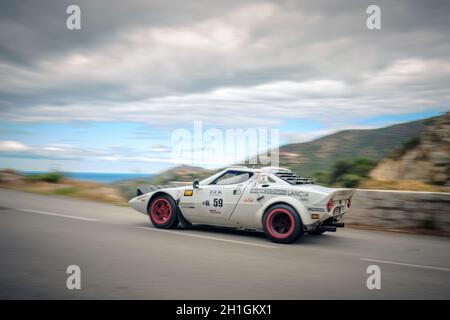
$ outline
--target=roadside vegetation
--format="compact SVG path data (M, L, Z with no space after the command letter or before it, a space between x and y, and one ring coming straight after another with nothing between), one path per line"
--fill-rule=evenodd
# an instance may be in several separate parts
M84 181L74 180L66 177L62 172L54 171L42 174L31 174L27 175L19 173L13 170L8 169L0 171L0 187L4 188L50 195L67 196L121 205L125 205L127 200L121 192L116 188L110 185Z
M313 176L317 184L334 187L388 190L426 191L427 192L450 192L450 188L431 184L415 180L389 180L383 181L375 180L370 177L370 172L374 169L377 164L375 161L363 158L359 158L352 161L344 160L337 161L329 171L322 171L316 172ZM397 155L413 147L417 142L416 138L404 144L400 149L395 151Z
M376 162L365 158L358 158L354 160L340 160L335 163L329 171L321 171L317 172L312 176L316 179L317 183L326 185L330 186L351 188L358 187L362 181L369 179L369 175L371 170L376 166Z
M40 174L31 174L26 176L27 179L31 182L41 182L56 183L60 183L65 177L63 173L61 172L56 171L52 171L52 172Z

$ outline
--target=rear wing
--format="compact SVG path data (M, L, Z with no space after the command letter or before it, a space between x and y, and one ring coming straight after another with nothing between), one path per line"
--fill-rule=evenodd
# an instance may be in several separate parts
M331 194L330 199L337 200L343 200L348 199L357 191L354 189L337 189Z

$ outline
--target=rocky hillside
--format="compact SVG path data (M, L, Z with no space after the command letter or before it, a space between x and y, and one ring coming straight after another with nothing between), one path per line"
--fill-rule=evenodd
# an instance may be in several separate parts
M442 116L434 119L432 123L418 136L410 140L400 149L381 161L375 169L371 173L371 179L382 181L391 180L416 180L432 184L450 186L450 112Z
M280 166L287 167L305 176L310 176L319 171L330 170L337 160L352 160L358 158L365 158L375 161L379 161L413 137L418 136L431 121L434 118L398 124L378 129L356 130L345 130L309 142L303 143L290 144L280 147L279 155L280 157Z

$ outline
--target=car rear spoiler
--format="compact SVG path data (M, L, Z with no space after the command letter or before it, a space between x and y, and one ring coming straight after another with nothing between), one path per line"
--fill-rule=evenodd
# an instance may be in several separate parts
M348 199L357 191L354 189L337 189L331 194L330 199L337 200L343 200Z

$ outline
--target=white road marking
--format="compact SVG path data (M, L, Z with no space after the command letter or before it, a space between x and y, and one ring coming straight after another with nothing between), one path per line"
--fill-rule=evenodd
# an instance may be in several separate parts
M243 241L234 240L221 238L213 237L209 236L197 235L189 233L166 230L163 230L154 228L146 227L137 227L135 228L154 231L158 231L168 233L174 233L172 234L187 236L199 238L203 239L214 240L233 243L242 244L261 247L268 248L278 248L277 246L261 244Z
M404 266L411 267L426 269L428 269L437 270L450 272L450 268L438 267L433 266L421 265L405 263L389 261L373 259L365 258L361 258L360 260L364 261L381 263L388 264Z
M46 215L55 216L73 219L88 221L99 221L95 219L67 215L56 213L42 211L30 209L14 209L21 212L36 213Z

